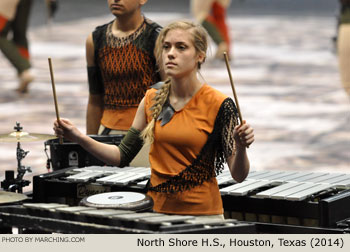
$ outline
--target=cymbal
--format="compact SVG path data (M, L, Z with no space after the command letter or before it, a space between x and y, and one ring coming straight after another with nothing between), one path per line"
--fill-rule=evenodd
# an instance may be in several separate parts
M55 135L45 134L31 133L20 131L16 131L8 134L0 134L0 142L27 142L40 141L52 139L57 138Z
M4 191L0 191L0 205L9 203L13 203L22 201L28 198L26 195L17 193Z

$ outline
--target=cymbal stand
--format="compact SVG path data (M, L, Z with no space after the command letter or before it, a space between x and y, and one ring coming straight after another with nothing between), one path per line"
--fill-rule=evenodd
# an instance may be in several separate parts
M21 145L19 141L17 143L17 149L16 153L17 159L17 176L18 177L14 178L14 172L12 171L5 171L5 180L1 182L1 187L5 190L13 192L17 191L19 193L23 193L23 187L28 186L31 182L23 179L24 174L28 171L28 172L32 172L31 168L30 167L26 167L21 164L21 160L25 158L29 151L24 151L21 147ZM21 132L22 127L20 127L20 123L16 122L16 126L14 128L17 132Z
M28 167L21 165L21 160L25 158L25 156L30 152L28 151L24 151L21 147L20 142L18 142L17 145L17 176L15 180L16 182L16 188L19 194L23 192L22 188L29 185L30 183L30 181L24 180L23 179L24 174L28 171L28 172L32 172L31 167L28 166Z

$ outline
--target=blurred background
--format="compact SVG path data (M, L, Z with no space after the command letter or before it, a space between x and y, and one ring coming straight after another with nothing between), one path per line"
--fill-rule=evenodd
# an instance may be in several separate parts
M227 19L230 30L233 51L230 63L243 118L255 128L256 141L248 151L252 170L288 170L350 173L350 107L349 98L341 86L334 41L337 31L338 0L232 0ZM85 57L85 39L94 28L113 19L107 7L107 1L95 0L60 0L57 11L53 19L48 22L44 0L34 0L31 12L28 36L35 80L31 83L27 94L18 94L15 90L18 84L16 72L4 56L0 53L0 132L2 136L13 132L16 122L20 122L23 130L30 133L53 134L52 126L56 117L55 113L48 62L48 57L52 58L60 116L71 119L84 133L88 90ZM192 19L188 0L149 0L143 9L145 16L163 25L178 19ZM201 71L205 81L228 95L233 97L225 63L214 58L215 44L212 42L208 58ZM26 173L25 179L31 180L33 176L47 172L46 163L49 153L49 147L42 141L21 143L24 150L29 152L21 164L32 168L32 173ZM0 142L0 182L4 179L5 170L17 170L16 150L17 142ZM31 191L31 185L23 189Z

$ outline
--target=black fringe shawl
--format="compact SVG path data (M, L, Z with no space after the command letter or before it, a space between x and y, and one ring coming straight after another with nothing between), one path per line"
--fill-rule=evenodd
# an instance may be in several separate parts
M224 167L224 163L227 159L235 151L234 144L233 129L238 123L238 115L236 107L232 99L227 97L222 104L216 117L213 131L209 135L207 141L194 161L177 175L173 176L165 182L155 186L150 186L147 190L164 193L175 193L190 189L203 184L203 182L208 181L223 171Z

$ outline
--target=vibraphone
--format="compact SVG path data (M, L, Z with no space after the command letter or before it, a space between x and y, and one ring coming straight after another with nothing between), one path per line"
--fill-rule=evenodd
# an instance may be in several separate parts
M226 217L234 218L239 220L256 222L307 226L318 227L337 227L337 222L350 217L350 174L311 172L283 171L251 171L246 180L241 183L234 183L231 178L229 172L225 172L217 177L223 201Z
M75 206L71 207L65 204L49 203L27 203L22 205L0 206L0 221L3 226L14 227L30 230L33 229L37 232L74 233L74 234L83 233L184 233L232 233L256 233L256 229L254 224L227 219L221 221L205 220L199 219L194 216L173 215L169 215L151 212L136 213L135 211L110 209L98 209L90 207L80 206Z
M217 177L224 205L225 217L244 221L257 223L259 227L269 228L260 232L276 233L280 232L289 232L292 228L295 232L321 232L316 228L331 229L337 228L338 223L350 217L350 174L311 172L283 171L251 171L246 180L241 183L235 183L227 169ZM117 191L125 191L144 192L150 173L150 168L137 168L131 167L125 168L92 166L84 168L69 168L33 177L33 202L54 202L72 205L77 205L81 199L87 196L99 193ZM280 231L279 227L288 227ZM296 227L304 227L298 231Z
M120 191L125 191L144 192L148 180L150 176L150 168L138 167L127 167L123 168L103 166L89 166L91 167L79 168L70 168L58 170L53 172L36 176L33 177L33 202L57 202L72 205L77 205L82 198L95 194L107 192Z

